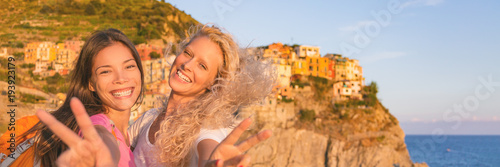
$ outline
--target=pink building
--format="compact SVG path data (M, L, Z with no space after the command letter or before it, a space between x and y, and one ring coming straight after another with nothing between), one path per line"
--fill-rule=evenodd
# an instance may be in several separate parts
M65 48L63 49L68 49L73 50L78 56L84 44L84 41L73 41L67 40L69 41L65 41L64 44ZM58 48L61 49L63 48Z

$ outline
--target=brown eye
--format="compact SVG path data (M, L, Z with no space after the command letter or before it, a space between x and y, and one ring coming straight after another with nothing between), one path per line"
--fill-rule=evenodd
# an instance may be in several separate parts
M112 71L106 70L99 72L99 74L107 74L111 72Z
M136 67L135 65L130 65L126 67L126 69L130 69Z

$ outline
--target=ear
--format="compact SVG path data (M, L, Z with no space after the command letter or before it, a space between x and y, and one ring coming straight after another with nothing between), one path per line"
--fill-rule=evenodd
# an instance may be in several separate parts
M90 91L95 92L95 89L92 83L93 82L89 82L89 87Z

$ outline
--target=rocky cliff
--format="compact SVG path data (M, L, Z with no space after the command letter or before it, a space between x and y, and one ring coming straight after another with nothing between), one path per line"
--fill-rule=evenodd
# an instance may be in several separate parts
M254 133L263 129L272 129L274 136L248 151L252 158L253 166L355 166L428 166L424 164L414 164L410 157L404 141L405 134L400 127L396 118L390 114L386 108L377 101L375 106L349 106L345 103L341 105L335 105L331 103L330 98L326 100L318 100L314 98L314 92L309 86L294 89L294 100L288 103L278 100L267 100L266 105L249 108L244 110L243 115L254 115L257 123L250 133ZM312 118L304 118L308 115L303 112L311 112Z

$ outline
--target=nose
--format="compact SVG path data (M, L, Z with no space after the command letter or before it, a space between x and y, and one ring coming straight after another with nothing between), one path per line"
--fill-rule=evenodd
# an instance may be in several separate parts
M125 76L125 71L123 70L119 70L114 74L116 74L115 78L113 82L115 84L123 84L127 82L128 82L129 79L128 78L126 74Z
M195 62L193 59L190 59L188 60L181 65L181 68L186 71L191 71Z

